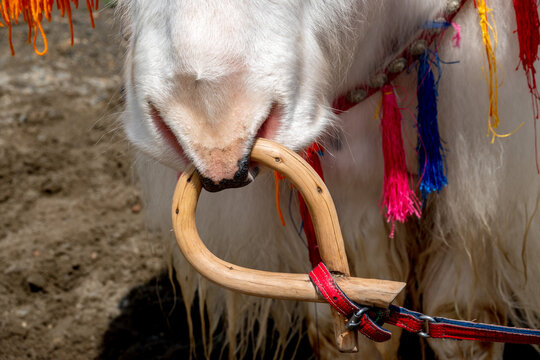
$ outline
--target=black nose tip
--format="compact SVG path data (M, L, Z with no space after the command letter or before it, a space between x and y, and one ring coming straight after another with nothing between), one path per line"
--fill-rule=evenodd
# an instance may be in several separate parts
M254 179L258 172L258 168L249 169L249 154L245 156L245 157L238 161L238 169L233 178L231 179L223 179L218 183L201 175L201 181L203 186L207 191L212 192L217 192L225 189L242 187L251 183Z

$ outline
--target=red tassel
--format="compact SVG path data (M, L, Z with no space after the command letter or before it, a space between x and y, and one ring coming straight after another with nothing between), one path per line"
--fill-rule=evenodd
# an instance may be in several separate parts
M409 186L403 141L401 131L401 113L396 101L394 90L392 85L385 85L382 90L382 114L381 125L383 152L385 167L383 193L380 206L386 209L386 221L392 223L390 237L393 238L395 225L395 221L405 222L406 218L413 214L420 218L420 203L416 195Z
M532 99L534 115L535 143L536 160L537 172L540 173L538 156L537 135L537 128L536 124L539 116L539 105L540 95L538 91L535 77L536 71L534 64L538 57L538 48L540 44L540 22L536 0L513 0L516 17L517 27L517 32L520 48L520 60L522 67L526 73L528 84Z

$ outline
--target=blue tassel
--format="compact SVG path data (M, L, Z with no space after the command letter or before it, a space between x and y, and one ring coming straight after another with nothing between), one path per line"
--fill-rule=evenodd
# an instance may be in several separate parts
M447 183L447 179L444 172L444 150L442 145L438 128L437 111L437 99L438 93L437 89L439 79L435 82L434 75L430 65L429 53L427 52L419 57L418 80L418 118L417 122L418 134L418 143L417 147L419 164L420 188L421 195L424 202L429 194L435 191L439 192ZM436 61L434 65L439 69L439 77L440 79L440 68L437 54L435 54Z

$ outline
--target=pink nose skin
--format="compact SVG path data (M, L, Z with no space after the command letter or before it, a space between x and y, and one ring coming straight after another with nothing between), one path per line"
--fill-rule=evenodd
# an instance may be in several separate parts
M244 186L252 182L259 170L254 167L250 167L249 156L254 138L259 137L273 139L281 122L282 106L276 102L260 104L246 96L240 98L236 96L228 103L233 104L220 113L221 121L210 121L209 111L206 107L212 108L211 103L202 101L198 97L189 101L170 101L166 107L165 117L179 129L176 133L180 132L185 137L186 149L181 146L178 136L165 121L157 107L152 103L148 101L149 113L160 135L177 154L186 162L193 161L201 176L203 185L206 190L215 192L224 189ZM255 134L250 128L250 123L253 119L253 114L263 106L267 106L268 112L264 120Z
M206 147L198 144L194 144L193 149L197 161L195 163L201 176L203 185L206 190L214 192L229 188L234 188L244 186L250 183L253 179L249 172L249 159L250 147L249 142L242 139L238 139L227 146L209 149Z
M201 175L203 185L206 190L214 192L229 188L242 187L252 182L257 175L259 170L258 168L250 165L249 157L251 145L246 146L250 141L244 138L240 138L223 148L218 148L209 150L201 146L194 145L194 149L197 153L200 160L203 165L198 169ZM278 103L273 103L265 120L257 132L255 137L271 139L275 137L280 121L282 113L282 108Z
M198 169L205 189L212 192L216 192L228 188L234 188L244 186L252 182L258 172L257 168L249 169L249 151L247 155L241 155L246 152L243 140L239 139L225 148L209 150L202 146L194 146L203 162L201 163L210 165L204 167L204 172ZM163 138L168 144L186 163L190 162L176 137L169 127L164 121L159 112L153 104L149 102L150 115L156 127ZM234 160L240 157L240 160Z

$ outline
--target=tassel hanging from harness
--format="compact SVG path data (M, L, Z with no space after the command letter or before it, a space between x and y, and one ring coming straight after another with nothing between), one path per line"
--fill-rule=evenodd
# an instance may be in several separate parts
M491 142L494 143L496 137L501 138L507 137L513 134L524 124L523 122L515 129L509 133L504 134L500 134L496 131L500 121L498 111L498 92L499 82L497 70L498 65L495 54L497 46L497 30L494 21L493 10L487 7L486 0L475 0L475 5L477 8L479 16L483 42L487 61L487 72L485 75L489 89L489 99L490 103L488 121L488 136L492 136Z
M520 63L527 76L528 86L531 94L532 100L534 119L535 143L535 150L537 171L540 175L540 169L538 155L537 126L537 122L539 115L539 105L540 95L537 88L536 77L536 69L534 64L538 59L538 48L540 44L540 23L537 4L536 0L513 0L513 4L516 16L517 28L517 33L520 49Z
M395 221L404 222L409 216L414 215L420 218L420 203L417 197L409 185L409 177L407 172L404 148L401 130L401 124L402 116L397 104L393 86L391 85L385 85L382 90L382 117L381 122L382 142L384 161L384 182L381 203L387 222L391 223L392 228L389 236L393 238L395 226Z
M17 24L20 16L22 13L23 20L28 23L29 32L28 35L28 43L30 43L33 36L33 44L36 54L40 55L44 55L48 49L47 39L40 22L44 19L51 20L51 14L55 0L4 0L0 2L0 27L7 26L9 43L12 55L16 54L15 53L12 41L12 28L13 24ZM79 0L56 0L56 7L61 11L62 18L67 14L70 27L71 39L71 46L73 46L74 38L71 6L78 8ZM87 7L89 12L92 27L95 27L92 11L98 9L99 5L99 0L86 0ZM39 31L43 39L43 50L38 50L36 45L37 35Z
M418 117L417 121L418 135L418 143L417 147L420 182L419 187L423 202L426 200L428 195L434 191L439 192L447 183L447 179L444 172L444 150L442 145L438 127L437 110L437 90L438 80L435 81L433 72L430 66L429 52L426 52L419 57L418 77ZM437 55L435 55L435 60L438 60Z
M492 134L492 144L495 140L495 137L501 136L496 131L499 125L498 104L498 88L497 63L495 55L497 44L497 35L496 28L493 21L492 9L488 8L485 0L475 0L475 5L477 8L479 16L483 43L485 50L487 62L487 71L486 76L489 88L489 99L490 103L489 108L488 135ZM488 18L488 14L490 15L492 22L490 23Z

